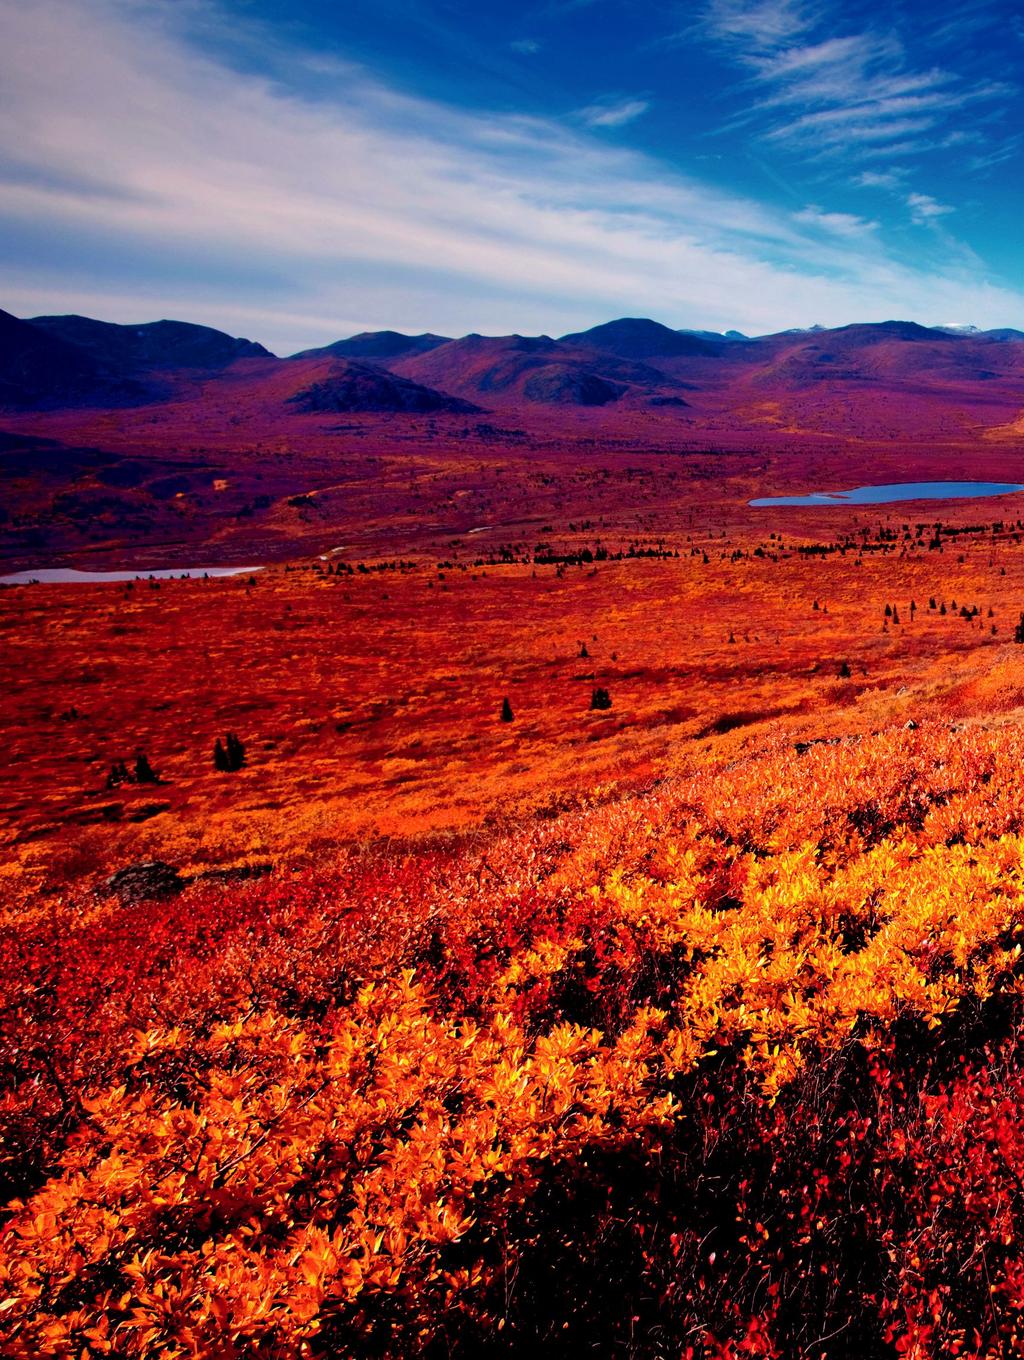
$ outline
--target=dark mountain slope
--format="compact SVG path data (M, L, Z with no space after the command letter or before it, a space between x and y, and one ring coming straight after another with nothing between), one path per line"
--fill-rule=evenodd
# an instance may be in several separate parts
M513 336L493 337L470 335L421 355L391 363L392 370L421 383L474 400L586 406L605 405L628 395L648 395L678 386L665 374L645 364L622 360L616 356L574 347L546 336L534 337Z
M239 339L212 328L174 320L165 320L137 325L123 325L75 315L34 317L29 324L53 338L76 346L87 353L101 369L123 376L181 369L215 371L222 369L239 359L269 357L269 353L263 346L245 339Z
M331 357L382 360L392 359L427 352L449 342L450 338L429 333L409 335L390 330L375 332L364 332L322 347L305 350L290 357L297 359Z
M325 373L287 399L300 410L309 413L343 412L474 413L481 409L471 403L419 384L371 365L338 359Z
M688 333L676 331L646 318L622 318L584 331L563 336L560 342L575 348L584 348L612 354L624 359L641 360L695 356L711 357L719 353L725 341L717 342Z
M0 405L13 409L30 409L72 407L89 404L122 404L145 400L149 392L143 385L126 377L108 372L86 351L0 310Z
M786 391L838 381L899 387L941 386L983 383L1024 372L1019 347L984 333L958 333L896 321L871 324L856 324L830 330L819 329L801 333L784 333L759 339L746 352L752 363L748 376L760 384L778 383Z

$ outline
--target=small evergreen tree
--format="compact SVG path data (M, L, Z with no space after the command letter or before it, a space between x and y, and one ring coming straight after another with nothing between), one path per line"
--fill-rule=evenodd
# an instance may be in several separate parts
M510 723L514 721L514 714L507 696L503 699L500 717L501 722L506 723Z
M114 788L125 782L130 782L131 777L124 762L119 761L113 763L107 779L107 788L110 789Z
M134 774L135 780L140 784L159 784L159 778L151 766L146 755L141 752L137 752Z
M242 768L245 763L245 750L244 745L234 732L229 732L224 742L217 738L213 752L213 762L216 769L222 772L234 772Z
M608 689L601 687L593 689L591 697L590 706L590 711L601 711L610 709L612 705L611 699Z

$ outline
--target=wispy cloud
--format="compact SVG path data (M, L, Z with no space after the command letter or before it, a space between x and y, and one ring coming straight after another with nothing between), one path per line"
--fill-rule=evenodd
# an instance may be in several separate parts
M838 11L829 12L824 5L813 11L790 0L711 0L705 15L706 31L735 51L755 89L748 117L762 119L761 137L811 155L878 155L880 150L912 147L928 138L959 109L1006 94L1007 86L997 81L966 82L954 72L934 66L919 69L910 60L897 34L889 29L836 32ZM827 37L822 35L828 14Z
M911 220L918 225L928 225L945 216L955 211L952 207L941 203L929 195L915 192L908 195L905 201L911 213Z
M912 265L889 256L866 220L816 207L794 215L689 178L611 141L577 122L471 111L408 96L352 65L272 44L264 55L273 77L257 74L260 34L253 32L245 63L234 66L195 44L190 22L217 17L207 5L160 6L132 0L1 0L0 246L5 262L4 305L19 313L76 309L127 322L165 314L239 328L283 352L361 329L392 325L414 330L568 331L616 315L647 312L676 325L763 331L783 325L902 315L927 321L968 314L982 324L1001 324L1022 311L1024 296L988 283L974 265L949 259L936 233Z
M908 172L905 168L894 167L884 171L865 170L856 175L852 182L855 187L867 189L875 189L894 190L900 188L907 176Z
M598 101L578 111L577 117L589 128L619 127L629 124L647 112L650 107L650 100L635 98L610 99L606 101Z
M540 51L541 45L537 40L530 38L523 38L512 41L509 45L512 50L520 54L527 55L531 55Z
M833 211L826 211L815 205L811 205L794 214L794 220L806 226L825 232L844 237L857 237L864 236L877 230L880 225L877 221L866 219L857 215Z
M798 0L711 0L706 16L707 24L718 36L751 45L755 50L774 49L791 41L812 27L815 19L813 7Z
M1019 157L1024 146L1024 134L1017 133L1003 139L986 152L971 156L968 163L972 171L983 172L1003 164L1007 161Z

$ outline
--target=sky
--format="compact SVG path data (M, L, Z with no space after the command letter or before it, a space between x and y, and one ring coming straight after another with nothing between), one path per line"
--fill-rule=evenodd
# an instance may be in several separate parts
M520 0L0 0L0 307L22 316L71 311L125 323L172 317L217 326L286 354L363 330L561 334L622 316L650 316L670 326L763 333L791 327L901 318L928 323L1024 327L1024 14L1007 0L863 3L835 0Z

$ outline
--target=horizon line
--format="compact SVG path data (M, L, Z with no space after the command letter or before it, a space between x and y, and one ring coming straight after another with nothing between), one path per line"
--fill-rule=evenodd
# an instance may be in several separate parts
M445 336L433 331L406 331L392 325L356 331L320 345L304 346L288 354L279 354L269 349L262 341L208 324L169 316L142 321L119 322L75 312L52 312L19 317L12 312L7 314L28 325L44 319L67 319L76 318L128 329L167 323L188 325L218 332L233 339L261 345L272 358L292 358L361 337L390 333L413 339L433 334L447 344L466 339L549 339L558 344L568 336L584 335L592 331L621 322L643 322L658 326L674 334L727 338L734 336L752 342L789 334L807 334L848 329L855 326L871 326L912 325L946 334L978 335L983 336L1004 330L1017 331L1024 336L1024 329L1010 324L982 328L970 323L925 323L906 317L888 317L882 320L866 320L845 322L838 326L828 326L817 323L806 326L793 326L752 334L733 327L719 331L704 327L675 327L647 316L617 316L582 329L554 336L544 332L529 333L520 331L493 333L470 331L458 336Z

